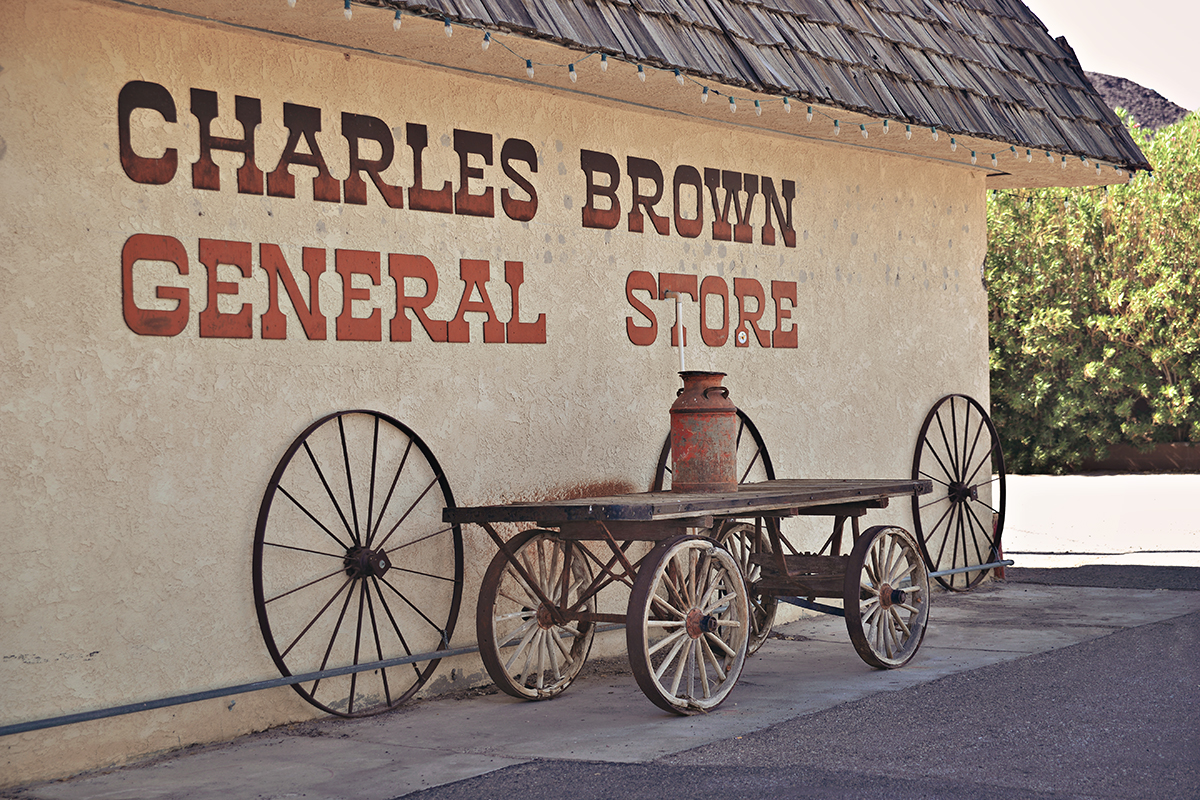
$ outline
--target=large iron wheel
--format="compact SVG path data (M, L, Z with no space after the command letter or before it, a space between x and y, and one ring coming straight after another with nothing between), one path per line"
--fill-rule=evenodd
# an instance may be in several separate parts
M581 544L542 530L530 530L514 536L492 560L481 584L476 619L480 655L489 674L501 690L517 698L534 700L549 699L563 692L579 673L589 653L596 626L592 621L555 620L555 610L545 604L534 587L560 611L595 613L595 596L581 597L592 585L593 571ZM530 580L522 576L514 564L519 564Z
M912 478L933 481L933 493L912 498L914 529L927 565L933 571L974 566L999 560L1005 509L1005 468L999 438L991 419L979 403L966 395L952 394L942 398L932 407L921 428L913 460ZM947 589L958 591L969 589L983 579L988 569L936 577L937 581Z
M851 640L860 657L871 666L883 669L903 666L914 656L924 637L928 620L930 585L926 566L914 539L900 527L874 526L860 535L851 553L844 584L844 606L846 623Z
M268 483L259 511L253 550L253 578L256 612L267 649L282 675L288 676L427 653L448 648L459 610L463 579L463 547L460 526L442 522L443 509L454 505L450 486L431 450L410 429L387 415L365 409L333 413L312 423L288 448ZM352 717L373 715L403 703L427 682L440 660L434 659L293 684L293 688L309 703L331 714Z
M664 710L683 715L710 710L724 701L738 680L746 657L750 626L747 594L741 569L732 555L711 539L686 534L666 540L646 557L635 580L627 613L626 634L631 667L640 688L653 703Z
M776 479L772 462L762 437L754 423L741 409L737 409L738 427L735 441L736 445L738 472L738 484ZM672 463L671 458L671 441L669 433L662 446L656 467L655 476L651 491L665 491L671 488Z
M759 553L771 553L772 549L766 530L751 523L739 522L729 522L720 529L718 540L730 553L738 563L747 585L751 627L749 636L747 655L754 654L770 636L778 605L777 597L773 595L763 595L756 592L755 586L761 577L762 567L751 562L751 555Z

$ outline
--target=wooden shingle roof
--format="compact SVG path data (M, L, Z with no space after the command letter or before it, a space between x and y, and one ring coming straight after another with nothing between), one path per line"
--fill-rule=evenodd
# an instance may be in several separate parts
M1042 23L1018 0L373 0L382 6L552 42L558 45L683 72L691 77L861 114L1004 143L1091 159L1130 169L1147 169L1150 165L1113 112L1093 89L1066 40L1052 38Z

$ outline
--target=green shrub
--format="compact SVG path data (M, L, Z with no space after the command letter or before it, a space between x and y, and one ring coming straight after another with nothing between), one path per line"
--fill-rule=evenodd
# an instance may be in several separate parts
M1109 444L1128 443L1147 448L1158 442L1200 441L1200 112L1152 133L1127 121L1133 136L1156 169L1154 176L1139 172L1128 184L1102 188L993 191L988 202L989 248L986 266L990 303L992 409L1011 472L1063 472L1078 467L1086 457L1103 457Z

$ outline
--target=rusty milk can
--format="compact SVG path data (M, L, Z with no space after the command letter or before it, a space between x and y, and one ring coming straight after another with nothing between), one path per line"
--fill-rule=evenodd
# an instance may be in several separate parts
M672 492L710 492L737 491L736 442L736 407L729 398L729 390L720 384L725 372L685 371L679 373L684 384L670 410L671 418Z

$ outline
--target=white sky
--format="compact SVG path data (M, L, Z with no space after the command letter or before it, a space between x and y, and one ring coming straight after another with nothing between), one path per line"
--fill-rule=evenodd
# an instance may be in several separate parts
M1024 0L1025 4L1041 20L1053 37L1065 36L1085 70L1122 77L1158 92L1169 100L1190 110L1200 109L1200 3L1195 0Z

